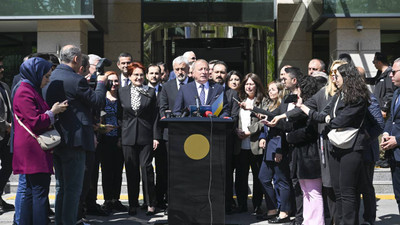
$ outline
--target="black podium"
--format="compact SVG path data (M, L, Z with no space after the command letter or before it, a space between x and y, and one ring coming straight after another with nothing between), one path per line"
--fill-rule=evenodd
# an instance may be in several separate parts
M225 224L225 198L226 142L226 131L231 128L233 123L231 120L215 118L187 117L185 118L171 118L162 120L163 123L167 123L169 131L169 141L168 164L169 173L168 196L168 223L173 225L188 224Z

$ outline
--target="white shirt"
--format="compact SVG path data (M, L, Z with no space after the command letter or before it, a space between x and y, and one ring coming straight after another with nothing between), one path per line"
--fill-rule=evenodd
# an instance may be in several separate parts
M148 86L153 88L155 89L156 97L159 93L159 87L162 86L159 82L154 88L151 83L149 81Z
M204 88L205 94L204 105L207 101L208 94L209 90L209 86L210 87L208 82L207 82L205 83L204 84ZM199 98L200 97L201 89L202 91L201 84L195 81L196 86L198 94Z
M122 87L126 86L126 80L128 80L128 85L132 83L131 82L128 77L125 77L122 73L121 75L121 79L120 86Z
M240 119L241 123L242 131L247 132L250 130L248 128L251 124L251 111L249 110L245 110L241 108L239 114L240 112ZM248 138L243 139L241 143L241 148L244 149L250 150L251 148L250 141L250 137L246 137ZM247 106L248 105L253 105L254 103L254 98L253 100L246 98L245 102Z
M186 79L182 82L177 79L175 79L177 84L178 90L179 90L181 85L179 84L182 83L186 85L188 82L188 77L186 77Z

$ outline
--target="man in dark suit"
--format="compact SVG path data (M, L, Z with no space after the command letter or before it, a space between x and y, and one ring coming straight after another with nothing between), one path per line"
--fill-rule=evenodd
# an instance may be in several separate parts
M192 80L188 78L189 67L189 63L187 59L183 56L179 56L173 60L173 70L176 74L176 78L169 81L163 84L161 92L159 96L160 98L159 104L160 118L162 119L166 118L166 111L171 112L175 103L176 96L178 92L180 87L186 84ZM166 172L168 166L167 162L168 142L168 129L164 128L162 132L162 140L160 143L160 147L164 141L166 151L161 154L156 153L156 162L157 160L157 155L161 156L159 158L160 162L165 162L162 166ZM167 193L167 186L165 182L159 191L158 182L156 187L158 203L162 209L164 201L160 204L161 199L163 191L165 196ZM167 183L168 178L166 173L165 179L162 180ZM158 152L161 153L161 151ZM164 212L167 213L167 211Z
M393 188L399 212L400 214L400 150L399 146L400 140L400 101L399 97L400 93L400 89L397 89L394 93L391 105L391 112L389 119L387 120L382 138L381 143L382 150L386 151L389 158L390 169L391 168ZM400 87L400 58L398 58L394 61L390 76L392 81L396 87Z
M43 89L43 95L50 106L57 102L68 101L69 106L67 110L60 116L56 126L61 135L62 139L61 143L54 152L54 163L56 179L56 215L55 219L57 224L76 224L79 200L82 189L85 167L86 151L95 151L94 135L91 109L95 109L99 108L104 104L106 91L105 84L108 76L98 76L98 83L95 91L90 89L85 78L76 73L81 65L81 51L78 47L71 45L66 45L61 50L60 54L61 64L54 70L50 79L50 84Z
M196 105L196 99L198 99L200 105L212 105L224 91L223 85L215 84L211 84L208 82L209 74L209 69L207 61L200 59L194 63L193 68L193 76L195 81L181 87L177 95L175 103L173 110L173 113L177 115L181 115L184 109L189 107L191 105ZM225 106L221 113L221 116L225 116Z
M117 67L120 69L121 73L119 77L120 88L127 86L131 83L130 78L129 80L128 68L127 70L128 65L132 63L133 60L131 54L123 52L118 56Z
M9 211L14 210L14 206L5 202L1 197L3 193L5 187L12 172L12 156L8 143L10 136L12 115L11 110L11 103L10 99L11 93L10 89L6 83L0 81L0 158L1 162L0 177L0 214ZM3 59L4 58L0 57L0 79L2 79L4 71Z
M237 127L237 125L239 114L239 104L234 101L232 98L239 99L237 91L231 89L226 85L227 71L227 65L222 61L215 61L213 69L211 75L213 82L220 84L224 87L224 93L227 104L227 108L226 112L228 116L232 118L234 122L234 126L232 127ZM226 214L231 214L233 211L233 209L236 205L235 201L233 198L233 162L233 151L236 135L233 129L227 132L226 145L226 180L225 203L225 210Z
M282 149L287 152L289 159L289 164L291 176L292 184L294 192L295 201L295 205L296 209L291 210L295 212L295 219L291 224L302 224L303 220L303 194L300 185L299 180L294 172L296 168L292 160L292 156L293 148L286 142L286 137L282 137ZM299 86L300 81L304 75L301 72L299 68L295 67L287 67L283 69L283 73L281 73L281 79L287 92L290 94L297 94L297 89ZM278 114L285 113L295 108L295 103L288 103L283 100L278 109ZM269 219L269 223L281 223L289 218L283 216L282 214L277 217L270 220ZM279 126L282 124L278 124L278 128L286 132L292 131L292 123L285 123L285 126ZM286 95L284 99L288 97Z

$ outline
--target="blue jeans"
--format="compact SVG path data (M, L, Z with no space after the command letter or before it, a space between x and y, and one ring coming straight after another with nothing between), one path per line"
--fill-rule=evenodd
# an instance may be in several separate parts
M14 223L18 225L20 222L21 206L21 202L24 201L25 197L26 189L26 178L25 174L20 174L19 177L18 186L15 201L15 210L14 219Z
M291 207L290 202L290 189L289 168L288 163L286 159L285 159L278 163L271 161L264 161L263 159L258 177L264 189L267 208L269 210L279 209L278 208L277 200L275 195L276 193L276 189L280 190L279 191L280 197L280 211L286 212L290 212ZM275 188L273 187L272 182L274 179L275 183Z
M55 224L72 225L76 225L79 201L82 189L85 167L86 152L80 148L61 148L55 150L53 159L54 163L56 181L55 220Z
M21 225L30 224L34 225L39 224L48 224L48 198L50 182L50 173L38 173L36 174L26 174L26 187L25 198L21 201L21 205L20 222Z

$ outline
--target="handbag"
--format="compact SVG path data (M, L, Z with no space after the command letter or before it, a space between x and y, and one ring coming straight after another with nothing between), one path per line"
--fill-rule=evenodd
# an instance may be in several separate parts
M18 122L32 137L36 139L43 150L48 150L52 149L58 145L61 141L61 137L57 130L55 129L50 130L45 132L44 133L37 136L22 123L16 114L15 113L15 117Z
M363 124L365 115L364 116L359 128L348 127L344 128L340 128L332 129L327 135L329 140L332 145L341 149L348 149L352 148L354 144L358 134L358 132L362 125ZM335 104L334 110L333 112L333 116L336 117L335 113L336 109L340 96L339 96Z

